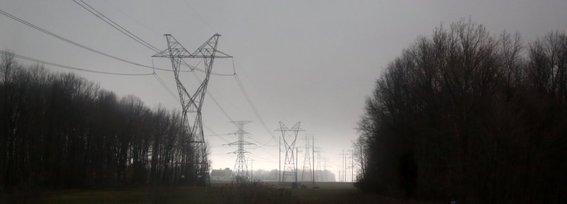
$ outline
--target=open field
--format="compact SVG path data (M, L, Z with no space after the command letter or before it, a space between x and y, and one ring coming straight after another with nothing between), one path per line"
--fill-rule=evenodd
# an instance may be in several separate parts
M355 203L359 204L364 203L391 203L395 204L402 203L418 204L423 202L409 201L385 197L380 195L363 193L359 191L350 183L330 183L318 183L314 186L310 184L306 184L299 189L291 189L289 185L281 186L275 183L270 183L239 185L226 183L222 184L217 183L209 187L149 187L85 190L46 191L42 192L20 194L2 195L0 203L120 203L158 203L162 204L173 203L232 203L230 204L250 203Z
M49 191L29 193L19 193L8 195L2 195L0 203L84 203L160 203L217 203L211 193L206 192L210 189L203 187L169 187L143 188L138 188L101 189L91 190L73 190Z
M302 184L302 188L291 190L293 198L296 198L299 203L350 203L354 204L371 203L398 204L404 203L413 204L423 203L424 204L429 204L440 203L438 202L419 202L408 200L403 200L395 198L391 198L376 194L364 193L355 188L352 183L326 182L313 184L309 183Z

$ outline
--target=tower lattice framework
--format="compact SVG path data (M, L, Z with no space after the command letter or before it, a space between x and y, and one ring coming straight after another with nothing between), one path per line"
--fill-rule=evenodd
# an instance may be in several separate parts
M249 142L244 139L244 135L250 134L244 130L244 125L250 123L250 121L232 121L238 129L237 131L233 133L238 138L236 142L229 143L228 146L237 146L237 150L231 153L237 154L234 167L235 175L234 175L237 182L245 181L249 179L250 175L248 175L248 168L246 154L250 152L245 150L245 146L250 145L254 145L254 143Z
M304 158L303 166L302 171L301 177L301 181L305 181L305 180L309 175L312 169L311 162L312 161L311 158L312 151L311 150L311 144L310 137L306 135L305 136L305 142L304 147L305 153L303 158Z
M206 151L202 120L202 108L215 58L231 58L233 57L217 49L218 42L221 35L216 33L194 51L190 52L178 41L170 34L164 34L168 45L166 49L152 56L155 57L170 58L181 105L183 125L188 134L184 136L180 145L183 145L182 152L181 171L189 175L191 174L190 170L195 168L199 177L204 178L208 171L208 162L206 158ZM181 67L182 63L188 66L191 72L198 68L190 66L183 60L185 58L202 60L203 67L202 71L206 74L204 78L194 92L190 93L185 86L180 75L182 71ZM194 148L190 147L194 144Z
M298 162L297 159L297 153L296 144L298 133L303 130L300 129L301 122L297 122L297 123L289 129L284 123L280 122L280 127L279 131L281 132L285 155L283 163L283 170L281 173L281 182L292 181L297 182L298 178L297 166Z

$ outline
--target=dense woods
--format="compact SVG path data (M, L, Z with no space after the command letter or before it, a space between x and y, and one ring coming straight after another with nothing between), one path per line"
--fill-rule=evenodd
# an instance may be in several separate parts
M361 135L354 149L360 149L362 171L357 185L364 190L399 196L448 200L455 199L461 203L567 203L567 34L559 32L552 32L531 43L523 44L518 36L505 33L498 35L490 34L483 26L468 22L458 22L446 27L437 28L431 37L420 38L399 57L389 64L381 77L377 80L375 90L367 101L365 113L359 125Z
M206 181L208 169L207 149L188 142L190 136L182 124L182 117L178 111L168 111L163 108L149 109L137 98L132 96L118 97L113 93L102 89L97 85L72 74L50 73L40 66L25 67L18 64L10 54L3 54L1 61L0 88L0 191L20 189L87 187L151 184L159 185L176 184L191 184Z

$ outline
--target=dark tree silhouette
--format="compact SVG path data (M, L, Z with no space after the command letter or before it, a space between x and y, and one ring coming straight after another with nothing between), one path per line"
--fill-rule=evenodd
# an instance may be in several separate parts
M420 198L455 199L471 203L559 203L567 201L567 158L567 37L565 33L553 32L525 48L517 35L504 34L497 36L490 35L483 26L469 22L454 23L448 28L437 28L431 38L421 38L400 56L387 66L385 73L377 80L376 87L366 106L366 111L359 125L361 141L365 143L366 165L357 185L362 189L392 195L416 197Z
M208 173L207 149L199 149L185 141L189 134L183 127L180 113L159 108L152 110L146 107L141 100L133 96L118 98L114 93L100 89L98 85L71 74L59 74L46 72L41 66L23 67L18 65L11 54L3 54L1 63L0 78L0 191L8 191L16 189L56 188L154 184L155 185L180 184L193 184L204 181L208 175L197 175L198 166Z

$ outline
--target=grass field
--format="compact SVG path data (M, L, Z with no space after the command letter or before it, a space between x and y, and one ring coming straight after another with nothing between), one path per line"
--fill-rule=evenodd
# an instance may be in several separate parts
M111 189L50 191L46 192L26 193L3 195L0 199L0 203L121 203L157 203L161 204L174 203L225 203L229 204L268 203L303 203L307 204L316 203L350 203L354 204L371 203L390 203L394 204L403 203L416 204L421 202L403 200L390 198L374 194L366 194L359 191L349 183L319 183L314 186L310 184L306 184L298 189L291 189L289 184L284 186L273 183L249 184L245 185L227 184L214 184L209 187L147 187Z
M29 193L19 193L8 195L4 195L0 202L3 203L84 203L88 204L93 203L148 203L217 203L211 193L208 192L209 189L204 187L159 187L157 188L130 188L110 189L88 190L76 190L52 191Z

